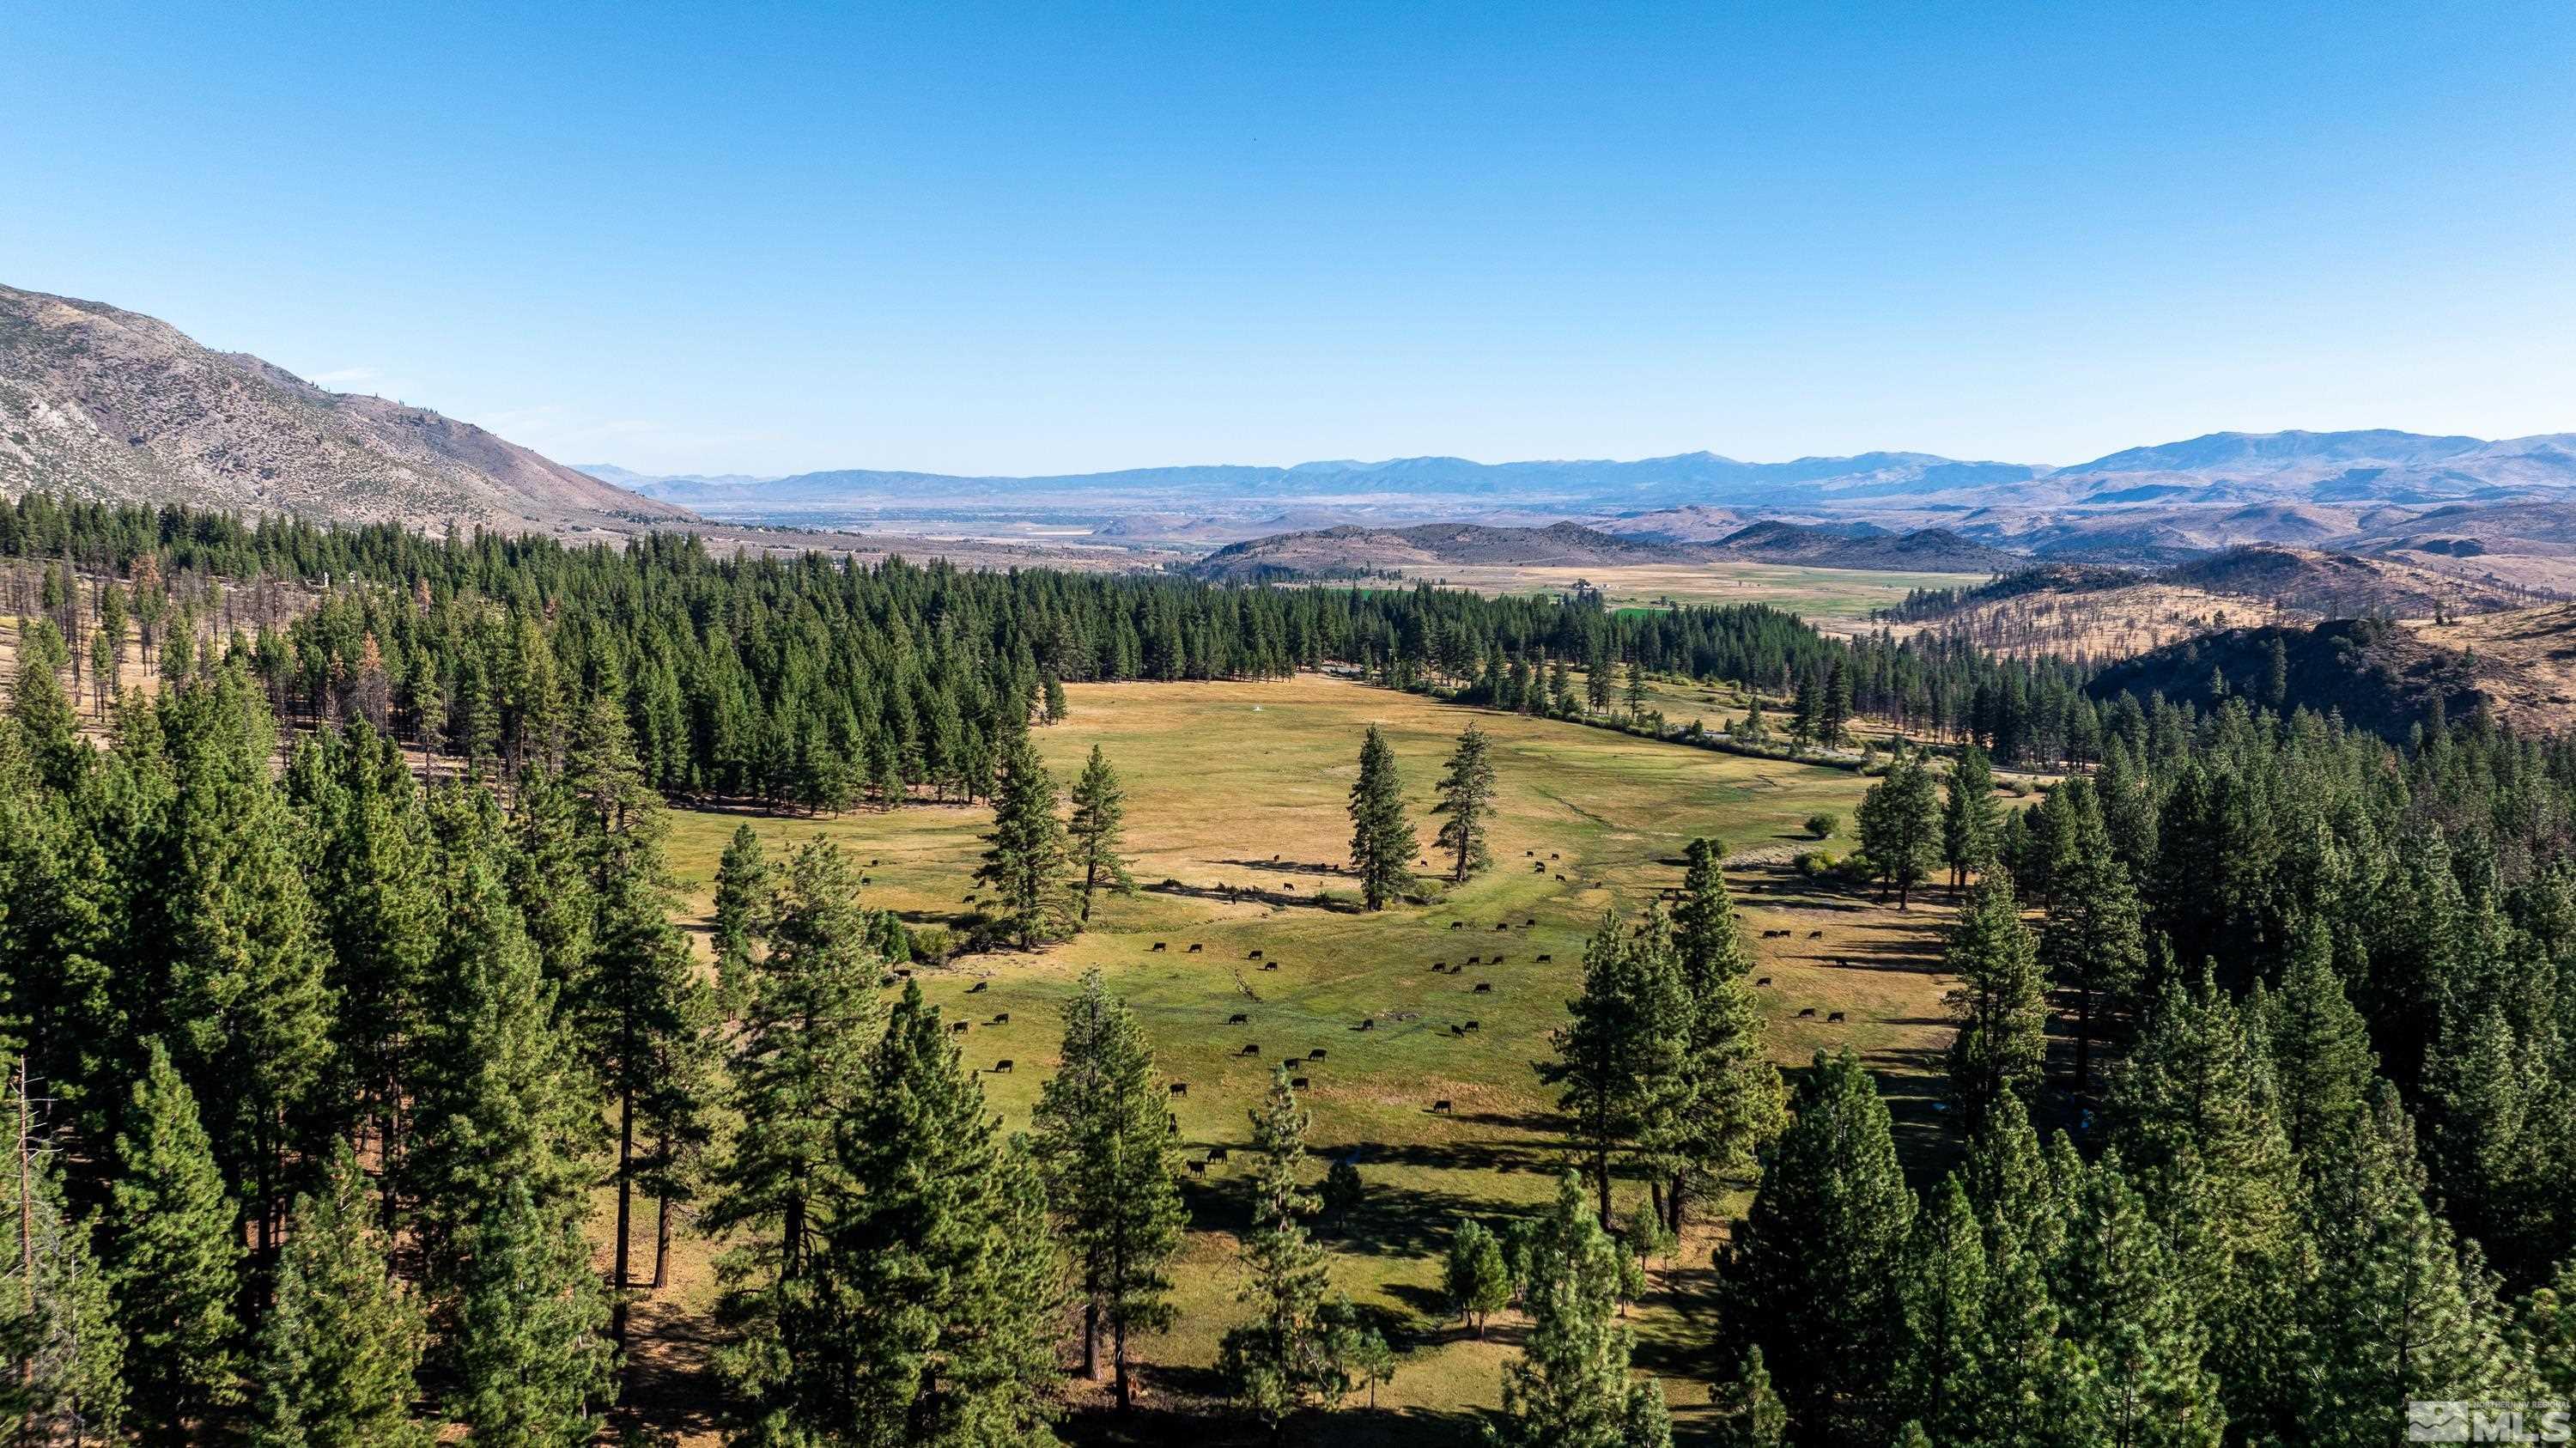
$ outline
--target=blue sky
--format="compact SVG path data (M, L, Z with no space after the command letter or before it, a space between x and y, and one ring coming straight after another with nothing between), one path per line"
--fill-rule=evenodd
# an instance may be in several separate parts
M2389 426L2493 435L2576 429L2576 5L2253 5L957 4L911 7L118 5L0 6L0 282L115 302L349 390L383 392L483 423L565 460L708 472L875 466L997 473L1452 452L1491 460L1715 450L1756 460L1890 446L2048 463L2224 428Z

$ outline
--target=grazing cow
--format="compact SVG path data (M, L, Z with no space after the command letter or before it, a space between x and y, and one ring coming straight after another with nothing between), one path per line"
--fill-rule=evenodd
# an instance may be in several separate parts
M868 865L875 867L881 865L881 859L877 858L871 858Z
M1188 948L1187 953L1200 953L1202 949L1202 944L1193 942Z
M1306 1089L1311 1085L1308 1077L1292 1077L1291 1084L1293 1089Z
M1272 961L1264 963L1262 968L1266 971L1276 971L1279 967L1278 962Z
M1257 1043L1247 1043L1241 1050L1240 1055L1248 1057L1257 1057L1260 1053L1260 1048Z
M1264 958L1264 952L1260 949L1255 949L1249 952L1248 959L1255 960L1259 960Z
M872 883L872 877L863 875L860 883L864 886Z
M978 981L969 988L968 994L983 993L987 988L988 982L982 981Z
M1772 977L1759 977L1755 983L1757 987L1767 987L1771 985L1772 981Z
M1006 1024L1010 1021L1010 1015L1006 1012L994 1014L991 1024L997 1025Z
M1814 1008L1803 1008L1798 1013L1798 1018L1804 1019L1809 1018L1813 1018L1817 1013Z
M1810 931L1807 937L1810 940L1817 940L1823 938L1824 932L1820 929Z
M1554 879L1558 882L1564 882L1566 878L1562 873L1556 873Z
M1452 1036L1462 1036L1466 1033L1463 1025L1456 1024L1452 1024L1449 1029Z
M1462 929L1464 922L1460 921L1453 921L1449 927L1453 930Z
M1471 1019L1465 1023L1465 1030L1472 1032L1480 1030L1480 1021Z
M1014 1061L1009 1058L1004 1058L997 1061L996 1065L992 1069L994 1074L1005 1074L1012 1073L1014 1068Z
M1179 1131L1176 1113L1167 1112L1167 1127L1170 1132L1175 1134Z
M900 967L895 970L895 975L899 978L908 980L912 977L913 973L911 969L907 967Z
M1374 1023L1373 1019L1365 1018L1358 1023L1356 1029L1363 1031L1369 1031L1373 1030Z
M1490 983L1481 981L1474 984L1473 993L1490 993L1491 989Z
M1827 1023L1843 1023L1846 1019L1846 1013L1842 1011L1833 1011L1828 1014Z
M1168 1093L1173 1096L1186 1096L1189 1086L1184 1082L1174 1082L1169 1084Z
M1452 1102L1448 1099L1439 1099L1433 1104L1432 1111L1439 1114L1452 1114Z
M1552 963L1552 954L1548 953L1541 953L1537 958L1537 963Z
M952 1033L966 1033L970 1027L970 1023L961 1021L951 1023L949 1028Z
M1552 861L1561 859L1561 855L1556 852L1551 852L1548 858Z
M1536 923L1534 918L1530 918L1524 920L1524 928L1534 928Z
M1497 922L1493 928L1497 931L1508 931L1510 927L1507 922Z
M1506 958L1501 955L1496 955L1491 958L1489 963L1495 965L1505 963Z
M1189 1159L1188 1164L1189 1170L1195 1175L1205 1175L1208 1165L1207 1161L1199 1159Z
M1210 1150L1207 1158L1210 1162L1221 1163L1228 1161L1229 1157L1229 1149L1224 1147L1217 1147Z
M962 897L961 903L972 904L977 901L977 895L971 893Z
M1466 958L1465 964L1478 964L1482 963L1480 956L1471 956Z
M1167 947L1165 942L1157 941L1151 944L1149 953L1160 953L1165 951Z
M1319 1061L1327 1059L1327 1048L1311 1048L1308 1057L1309 1061Z
M1535 852L1530 850L1525 850L1525 857L1534 856Z
M1228 1024L1232 1025L1248 1023L1248 1013L1236 1013L1228 1017Z

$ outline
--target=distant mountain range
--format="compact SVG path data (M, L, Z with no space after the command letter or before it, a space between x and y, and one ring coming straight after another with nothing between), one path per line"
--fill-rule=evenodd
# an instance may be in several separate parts
M254 356L209 350L160 320L101 304L0 286L0 490L57 489L98 500L197 505L336 520L434 525L448 520L523 531L691 521L686 509L624 490L462 422L382 398L326 391Z
M765 478L642 475L606 464L586 470L650 496L718 513L823 509L992 496L997 489L1025 498L1068 495L1299 498L1420 496L1532 506L1841 508L1900 500L1916 507L2188 505L2219 502L2428 503L2495 500L2527 490L2576 488L2576 434L2554 434L2498 441L2375 430L2346 432L2217 433L2176 443L2127 449L2069 467L1951 459L1927 453L1886 452L1752 464L1705 451L1636 461L1577 460L1486 463L1436 455L1368 463L1338 460L1276 466L1220 465L1147 468L1098 473L1003 477L878 470L838 470Z

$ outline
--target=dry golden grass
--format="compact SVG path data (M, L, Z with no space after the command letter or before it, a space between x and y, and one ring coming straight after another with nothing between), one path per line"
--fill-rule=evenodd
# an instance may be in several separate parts
M1333 1442L1467 1442L1474 1410L1492 1405L1519 1325L1505 1321L1485 1343L1455 1328L1438 1300L1439 1260L1458 1217L1525 1209L1546 1197L1565 1158L1552 1098L1531 1073L1577 987L1582 943L1606 909L1632 913L1680 878L1679 850L1692 834L1716 835L1753 863L1731 873L1769 987L1775 1056L1793 1066L1817 1049L1854 1048L1881 1072L1917 1155L1940 1151L1927 1074L1947 1033L1934 966L1937 905L1905 913L1800 884L1784 864L1813 811L1849 817L1866 782L1847 771L1693 750L1569 724L1484 713L1314 675L1277 683L1076 686L1071 721L1038 732L1041 751L1064 777L1098 741L1126 779L1140 897L1103 901L1090 934L1036 953L980 956L922 975L931 1000L972 1025L961 1046L1006 1126L1021 1128L1054 1059L1058 1008L1083 968L1098 965L1147 1025L1166 1076L1192 1087L1177 1107L1187 1156L1247 1143L1246 1112L1282 1055L1328 1049L1308 1070L1317 1162L1356 1153L1369 1195L1351 1221L1327 1226L1337 1283L1412 1344L1377 1410L1336 1420ZM1427 848L1431 786L1452 739L1471 717L1493 737L1501 787L1493 870L1435 900L1370 915L1349 908L1344 805L1362 729L1377 721L1395 746ZM861 865L869 901L931 924L964 910L985 809L925 805L821 820L709 812L678 816L671 846L696 918L708 909L715 862L736 824L748 820L779 856L818 836L835 841ZM1225 1435L1232 1427L1180 1420L1209 1406L1217 1338L1238 1316L1233 1230L1247 1212L1240 1157L1185 1178L1193 1231L1175 1271L1182 1326L1142 1346L1147 1404L1129 1441ZM706 1431L689 1368L703 1350L712 1284L706 1245L683 1241L673 1286L636 1319L648 1365L637 1405L677 1430ZM1701 1361L1712 1227L1704 1223L1634 1316L1642 1363L1663 1375L1689 1437L1705 1427ZM1076 1435L1112 1442L1101 1415L1080 1414ZM1622 1211L1642 1200L1642 1186L1622 1183ZM1460 976L1430 965L1480 958Z

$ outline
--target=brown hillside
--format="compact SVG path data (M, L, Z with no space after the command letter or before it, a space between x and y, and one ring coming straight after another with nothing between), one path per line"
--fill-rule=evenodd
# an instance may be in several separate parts
M157 319L104 305L0 286L0 490L54 489L100 500L187 504L333 520L433 526L447 520L519 530L691 521L688 511L614 487L463 422L385 399L329 392L255 357L214 352Z

